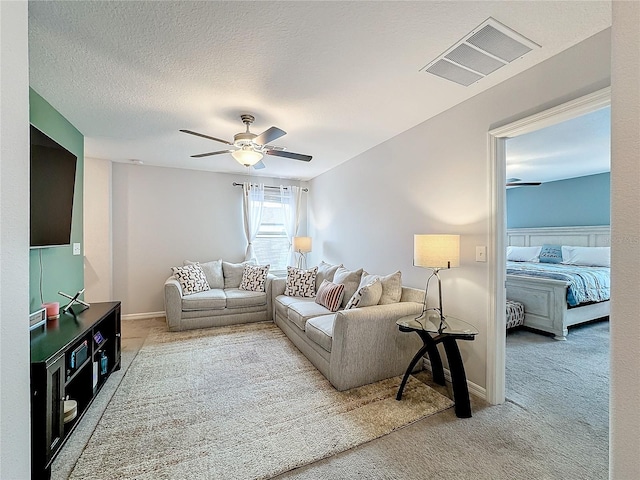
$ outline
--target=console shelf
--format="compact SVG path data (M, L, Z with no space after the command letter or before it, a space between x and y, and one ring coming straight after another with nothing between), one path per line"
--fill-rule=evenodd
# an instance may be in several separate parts
M73 308L67 313L62 313L59 319L47 323L45 328L31 331L31 369L32 479L50 478L52 462L61 447L80 421L83 415L112 372L121 369L121 315L120 302L91 303L90 309ZM64 423L64 402L66 398L77 401L77 417Z

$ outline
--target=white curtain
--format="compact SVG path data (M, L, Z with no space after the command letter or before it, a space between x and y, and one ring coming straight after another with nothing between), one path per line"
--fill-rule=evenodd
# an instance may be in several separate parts
M296 186L287 186L289 187L280 186L280 191L285 231L289 242L289 254L287 264L289 266L296 266L295 252L293 250L293 237L297 236L301 211L301 207L302 189Z
M244 182L243 185L243 215L245 235L248 243L245 256L245 260L252 260L257 261L252 243L256 236L261 224L264 199L264 184L253 184Z

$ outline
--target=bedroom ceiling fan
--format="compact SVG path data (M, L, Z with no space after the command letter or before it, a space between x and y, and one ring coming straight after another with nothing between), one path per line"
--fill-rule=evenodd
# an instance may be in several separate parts
M285 135L285 131L273 126L258 135L250 132L249 127L255 120L254 116L247 114L243 114L240 118L246 126L246 131L235 134L232 142L211 136L185 129L179 131L189 134L209 139L235 147L235 149L222 150L193 155L191 157L196 158L229 153L242 165L247 167L252 166L256 169L266 168L261 158L265 155L277 156L302 161L309 162L313 156L285 151L285 147L280 147L269 145L269 143Z
M506 185L507 187L520 186L537 186L541 185L542 182L525 182L518 178L508 178L506 181Z

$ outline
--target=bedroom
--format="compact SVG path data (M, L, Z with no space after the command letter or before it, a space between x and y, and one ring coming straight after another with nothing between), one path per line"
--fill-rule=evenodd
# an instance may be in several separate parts
M375 256L375 251L362 252L362 238L375 238L381 229L365 228L358 240L349 238L349 232L353 232L352 220L332 218L331 213L341 211L368 196L376 197L366 206L367 219L384 219L383 235L372 249L391 249L393 253L387 263L381 261L374 266L383 271L401 264L413 284L420 285L425 281L421 272L413 271L405 251L394 250L396 234L410 235L424 224L397 228L399 224L425 215L441 229L459 225L468 237L467 246L486 243L489 229L486 225L490 209L488 203L458 199L445 199L461 170L466 171L460 189L470 189L474 199L487 197L486 131L490 126L503 120L600 87L608 83L610 45L605 35L593 39L538 69L533 69L514 82L507 82L493 94L479 95L466 105L451 112L446 112L437 119L363 156L314 182L313 189L319 197L326 198L331 208L319 203L314 204L314 217L317 227L318 238L322 238L326 253L336 255L339 244L340 253L355 263L365 263ZM452 300L460 301L463 312L469 315L486 308L488 301L485 287L487 276L485 269L471 268L455 281L459 288L452 288ZM403 158L423 158L424 137L430 140L439 159L433 164L442 164L442 158L451 159L451 170L446 168L436 177L429 175L429 166L421 167ZM472 351L479 359L473 378L480 384L485 384L485 348L479 341ZM465 138L472 139L467 146L457 145L453 147L440 139L451 138L451 131L461 132ZM590 58L590 66L574 73L565 67L567 61L576 62L578 58ZM389 165L387 147L399 148L398 162L407 169L403 172L396 171L398 165ZM386 209L387 202L377 198L374 192L384 192L388 198L398 197L405 204ZM17 296L26 305L25 276L17 279L20 286ZM3 372L16 362L3 350ZM176 179L157 178L155 194L163 195L162 182ZM132 192L140 185L132 180L124 193ZM364 178L370 183L355 185L349 180ZM122 171L147 169L123 164ZM184 185L189 185L189 176L185 174L178 179ZM338 223L336 230L330 231L325 228L329 222ZM483 327L489 322L483 312L481 316ZM522 90L532 90L531 98L522 94ZM421 174L410 179L408 173L417 171ZM21 363L19 370L22 375L26 366ZM25 108L20 108L21 117L25 117ZM20 438L17 446L24 444L24 438ZM3 5L3 29L6 23ZM563 77L563 82L556 81L559 75ZM3 169L7 168L3 156ZM131 243L139 239L131 237ZM505 94L509 101L503 102ZM15 338L21 339L19 331Z
M526 325L508 330L506 342L506 396L511 401L566 430L575 429L573 438L591 438L606 446L608 432L607 417L609 397L609 321L608 303L594 304L598 310L567 321L560 317L573 314L582 307L566 310L568 288L561 280L550 280L554 285L547 290L543 278L529 276L545 274L545 265L551 265L555 279L564 274L563 267L581 274L571 288L585 287L584 279L593 274L607 282L593 284L602 287L589 292L590 296L609 293L609 267L545 264L540 245L549 244L599 246L586 248L584 252L601 251L610 244L610 106L605 106L589 113L507 140L507 177L523 177L524 186L508 187L506 197L507 223L507 245L516 245L507 249L507 298L513 297L524 304L527 315ZM556 307L551 301L555 293L562 305ZM559 249L543 246L544 252ZM552 314L559 309L564 313Z

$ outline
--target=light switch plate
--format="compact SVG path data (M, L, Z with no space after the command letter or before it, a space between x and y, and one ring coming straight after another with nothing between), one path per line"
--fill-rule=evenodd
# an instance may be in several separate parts
M486 246L476 246L476 262L487 262L486 258L487 248Z
M73 255L80 255L81 253L81 244L79 243L73 243Z

